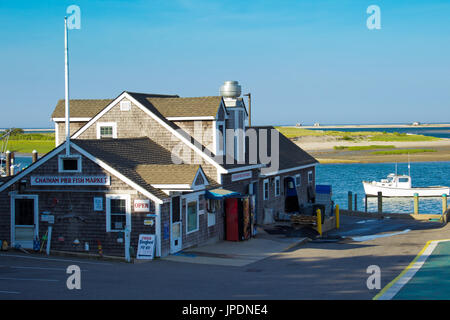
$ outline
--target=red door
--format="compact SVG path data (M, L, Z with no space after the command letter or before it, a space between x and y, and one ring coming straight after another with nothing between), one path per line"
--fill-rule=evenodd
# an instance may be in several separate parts
M239 241L238 217L238 199L234 198L230 198L225 200L226 202L226 240L233 241Z

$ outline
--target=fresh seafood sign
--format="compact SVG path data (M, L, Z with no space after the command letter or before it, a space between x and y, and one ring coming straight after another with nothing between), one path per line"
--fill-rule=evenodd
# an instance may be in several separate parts
M84 175L82 176L31 176L30 183L36 186L43 185L47 186L51 185L55 186L56 185L63 185L65 186L70 185L85 186L106 185L110 185L110 176L90 176Z
M138 251L136 257L138 259L153 259L154 255L155 245L155 235L144 234L140 234L139 237L138 247Z

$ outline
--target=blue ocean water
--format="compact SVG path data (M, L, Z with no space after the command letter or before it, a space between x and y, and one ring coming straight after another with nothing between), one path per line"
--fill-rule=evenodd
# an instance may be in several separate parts
M332 184L333 196L334 202L344 209L348 209L348 191L356 193L358 198L358 210L364 211L364 191L362 183L363 180L379 180L386 177L390 173L395 173L395 163L375 163L361 164L319 164L316 169L316 184ZM411 175L413 187L434 186L440 185L445 186L450 186L450 162L413 162L411 165ZM383 198L383 212L398 213L413 213L413 198ZM419 213L433 213L437 214L441 213L442 207L442 198L419 198ZM377 198L368 198L368 212L377 212ZM408 174L408 163L398 163L398 174Z
M432 136L440 138L450 138L450 127L401 127L379 128L339 128L335 129L327 128L322 128L312 128L311 130L337 131L351 132L360 131L373 131L386 132L390 133L394 132L410 134L416 134L428 136Z

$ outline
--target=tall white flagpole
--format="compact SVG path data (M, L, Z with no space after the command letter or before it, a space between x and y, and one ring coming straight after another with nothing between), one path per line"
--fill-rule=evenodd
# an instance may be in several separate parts
M69 95L69 80L68 57L68 40L67 17L65 17L65 31L64 35L65 43L65 119L66 123L65 127L66 141L66 156L70 156L70 124Z

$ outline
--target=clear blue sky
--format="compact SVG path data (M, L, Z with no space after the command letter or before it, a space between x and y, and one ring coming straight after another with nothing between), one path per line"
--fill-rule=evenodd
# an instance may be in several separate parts
M183 96L215 96L224 80L239 80L244 91L253 93L253 124L287 124L320 122L324 124L371 123L450 122L450 1L380 0L367 1L321 0L301 1L213 1L209 0L149 1L10 1L0 0L0 109L0 127L51 127L50 116L57 100L64 98L64 55L63 48L64 16L68 5L75 4L81 8L81 30L70 30L70 79L71 98L114 98L124 90L142 92L176 94ZM366 8L373 3L381 8L381 30L368 30Z

